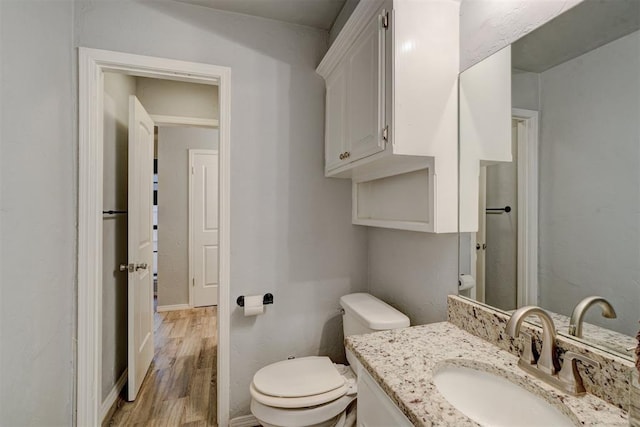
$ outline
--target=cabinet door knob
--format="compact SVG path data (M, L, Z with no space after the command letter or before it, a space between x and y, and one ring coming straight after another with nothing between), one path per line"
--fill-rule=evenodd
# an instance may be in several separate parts
M345 158L351 157L350 156L350 152L345 152Z
M344 158L344 153L341 153L339 157L340 160L343 160Z

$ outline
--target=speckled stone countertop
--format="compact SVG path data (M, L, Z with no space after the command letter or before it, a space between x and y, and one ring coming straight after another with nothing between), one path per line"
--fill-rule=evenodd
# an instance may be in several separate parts
M440 366L451 364L472 367L496 373L528 389L554 405L577 425L594 426L628 426L626 412L589 394L574 398L527 374L517 366L517 357L447 322L349 337L345 340L347 348L352 351L365 368L415 426L474 426L479 425L451 406L439 392L433 382L433 376Z

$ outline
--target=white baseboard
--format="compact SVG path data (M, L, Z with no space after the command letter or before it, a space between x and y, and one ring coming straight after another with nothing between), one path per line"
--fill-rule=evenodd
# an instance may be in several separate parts
M126 383L128 378L128 368L126 368L108 395L102 403L100 409L100 420L104 421L105 417L109 412L113 405L116 401L119 395Z
M173 305L167 305L157 306L156 311L159 312L173 311L182 310L186 310L192 308L189 304L177 304Z
M245 416L237 417L230 420L229 427L255 427L261 425L259 421L252 415L247 415Z

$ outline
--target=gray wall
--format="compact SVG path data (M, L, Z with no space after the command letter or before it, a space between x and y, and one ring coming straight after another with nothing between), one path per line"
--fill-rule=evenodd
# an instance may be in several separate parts
M103 215L103 231L102 336L102 399L104 400L126 368L127 363L127 274L119 271L119 264L128 262L127 233L127 215ZM106 210L127 210L128 184L127 176L129 101L129 95L134 94L136 90L136 78L122 74L105 73L104 86L104 118L103 205Z
M75 45L231 66L232 70L231 153L231 303L234 308L237 295L272 292L276 302L259 318L244 318L239 310L233 310L231 322L231 392L232 416L249 413L249 384L254 372L264 365L291 355L336 354L341 346L340 322L337 313L339 295L366 288L366 230L350 225L350 182L343 180L324 179L323 172L324 81L314 71L327 48L327 33L241 15L221 12L177 2L152 2L77 2Z
M409 316L412 325L431 323L446 320L446 295L457 293L457 234L430 234L371 228L369 235L370 292L397 308Z
M189 304L188 221L188 207L189 149L218 149L218 130L192 127L160 127L158 133L158 305Z
M512 72L512 107L515 108L526 109L536 111L540 111L540 86L539 81L540 75L536 73L513 69Z
M640 304L640 191L640 147L638 143L638 118L640 114L640 32L636 32L600 48L541 73L540 202L539 210L540 236L539 286L541 305L555 312L568 314L579 299L592 295L602 295L612 303L618 314L618 319L603 319L597 309L591 310L588 321L634 336L637 332L637 317Z
M1 53L0 118L1 271L0 326L0 426L35 425L69 425L72 420L75 319L77 175L75 54L72 49L73 9L70 2L1 0L0 5L0 49Z
M196 84L185 82L152 78L137 77L136 95L149 114L154 115L176 116L194 118L219 119L218 102L218 86L210 85Z

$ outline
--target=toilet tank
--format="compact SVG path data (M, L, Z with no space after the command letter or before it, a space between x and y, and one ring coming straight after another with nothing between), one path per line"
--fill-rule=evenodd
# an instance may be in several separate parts
M340 305L344 309L343 324L344 336L369 333L378 331L409 327L409 318L404 314L382 301L367 293L354 293L340 297Z

